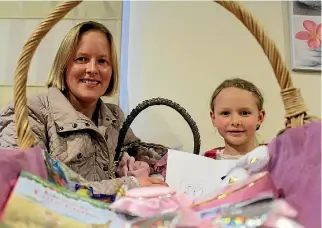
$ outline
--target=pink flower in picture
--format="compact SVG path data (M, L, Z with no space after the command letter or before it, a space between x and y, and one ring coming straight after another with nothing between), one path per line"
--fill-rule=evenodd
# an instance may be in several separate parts
M321 23L317 25L314 21L310 20L305 20L303 23L303 27L307 30L305 31L301 31L297 33L296 32L295 38L300 40L304 40L307 41L308 47L314 50L315 50L321 47Z

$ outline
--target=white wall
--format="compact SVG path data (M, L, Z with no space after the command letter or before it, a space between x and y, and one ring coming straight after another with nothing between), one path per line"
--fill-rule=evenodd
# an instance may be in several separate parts
M219 145L223 142L213 128L209 118L209 109L208 104L212 92L224 78L239 77L253 81L263 92L266 100L265 106L267 113L267 118L259 133L264 140L270 140L283 126L284 109L279 92L279 88L269 63L257 42L238 20L222 7L212 2L183 2L137 1L130 4L128 64L128 77L130 110L143 100L159 96L170 99L182 105L188 111L199 126L202 142L202 151ZM257 18L276 43L282 54L288 60L289 58L289 39L287 3L275 1L269 2L242 2ZM134 124L134 131L141 131L152 132L156 130L170 128L184 145L184 150L192 151L192 136L188 126L176 112L166 107L151 107L139 116L137 122L143 122L144 116L153 115L158 119L145 124ZM292 73L294 84L301 88L302 94L311 112L320 117L321 111L321 78L319 74L303 73ZM161 138L155 138L154 143L170 141L169 136L167 139ZM171 140L176 137L169 134Z

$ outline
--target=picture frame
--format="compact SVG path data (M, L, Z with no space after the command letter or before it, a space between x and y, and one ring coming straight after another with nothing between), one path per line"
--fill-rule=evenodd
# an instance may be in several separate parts
M287 4L289 4L290 35L291 63L291 67L293 71L316 71L321 72L321 0L311 0L309 1L291 1Z

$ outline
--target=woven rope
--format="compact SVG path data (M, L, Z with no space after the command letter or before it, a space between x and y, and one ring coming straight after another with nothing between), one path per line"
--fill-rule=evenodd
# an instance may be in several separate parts
M34 143L34 139L28 119L27 101L26 90L27 76L32 58L39 44L42 39L54 25L60 21L69 11L78 5L82 1L66 1L59 3L56 7L43 21L33 33L24 46L21 54L18 61L15 73L14 90L15 116L16 126L18 141L19 148L26 149L32 147Z
M281 55L275 43L274 43L260 26L258 22L252 14L238 3L233 1L214 1L222 6L236 16L246 27L252 34L261 46L264 52L269 60L275 74L277 80L281 89L281 94L284 106L286 119L285 124L285 128L296 127L308 123L315 121L320 121L320 118L313 116L307 115L307 108L300 93L299 89L293 87L290 73L286 65L283 60ZM286 129L282 129L278 134L282 133Z
M215 1L235 15L248 29L255 37L267 56L271 64L282 92L281 94L283 99L286 113L286 127L295 127L318 119L317 118L311 117L306 114L307 109L304 104L298 89L294 89L290 75L290 74L274 42L270 39L268 37L251 14L238 3L233 1ZM17 65L15 73L14 99L15 103L15 117L18 140L18 144L21 149L26 149L32 147L34 143L34 138L28 120L27 99L26 92L27 76L32 58L40 42L52 27L62 19L65 15L83 1L64 1L59 3L53 11L49 14L32 34L24 46Z

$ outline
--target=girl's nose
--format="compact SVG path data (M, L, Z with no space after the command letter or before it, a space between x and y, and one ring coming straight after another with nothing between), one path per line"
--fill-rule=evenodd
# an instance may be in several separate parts
M241 125L241 121L239 116L235 115L233 115L232 118L231 122L233 126L237 126Z

